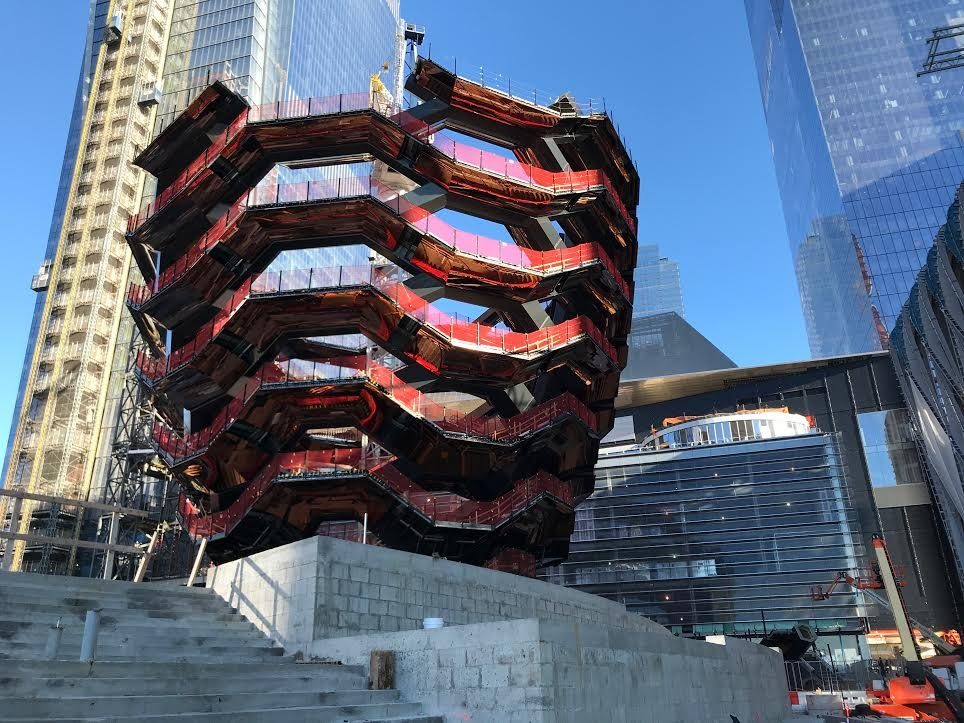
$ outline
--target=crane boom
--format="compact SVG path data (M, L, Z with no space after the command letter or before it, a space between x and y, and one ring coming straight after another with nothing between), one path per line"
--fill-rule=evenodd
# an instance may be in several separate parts
M953 654L956 649L956 647L945 640L934 630L922 624L913 618L907 616L914 630L918 630L923 637L930 641L939 652L946 655ZM884 596L869 588L863 588L862 591L869 596L878 604L888 610L892 610L889 600Z
M877 560L881 579L900 638L905 661L916 663L921 660L916 640L913 634L896 578L894 574L889 555L882 536L874 535L872 539L872 543Z

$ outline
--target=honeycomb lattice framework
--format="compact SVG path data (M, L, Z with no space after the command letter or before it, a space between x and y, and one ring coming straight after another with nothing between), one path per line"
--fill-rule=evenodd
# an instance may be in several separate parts
M131 287L127 303L152 350L137 361L163 420L154 427L153 444L184 485L181 518L193 534L209 536L209 554L226 560L327 530L341 536L362 520L382 544L525 573L566 556L575 505L591 493L599 440L609 429L631 315L638 176L608 116L582 112L569 98L561 107L541 107L457 77L432 61L421 59L407 85L425 103L403 112L381 95L365 93L249 107L222 84L214 83L138 157L139 165L158 176L159 195L132 219L127 238L148 285ZM390 264L264 271L281 250L364 243ZM264 181L278 164L346 158L372 158L370 175L349 174L287 185ZM462 230L436 214L442 207L505 225L513 241L496 240ZM471 302L489 310L476 320L445 313L433 302L442 297ZM512 150L501 155L455 139L453 130ZM334 338L361 334L367 345Z

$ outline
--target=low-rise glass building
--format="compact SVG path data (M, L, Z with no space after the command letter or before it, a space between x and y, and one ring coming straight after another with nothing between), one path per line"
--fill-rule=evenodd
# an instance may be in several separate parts
M812 588L827 584L839 570L864 567L864 551L840 453L838 435L817 430L809 418L781 409L668 419L667 426L635 444L608 447L599 457L595 494L578 509L569 560L545 572L547 580L611 598L683 635L741 634L756 635L806 622L822 633L860 633L868 613L855 591L845 587L837 589L828 601L813 601Z

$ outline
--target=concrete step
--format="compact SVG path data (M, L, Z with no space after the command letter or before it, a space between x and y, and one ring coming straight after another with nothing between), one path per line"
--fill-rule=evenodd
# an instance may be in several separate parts
M224 663L199 662L178 664L167 664L154 662L115 663L99 660L92 664L69 661L41 661L29 660L18 660L15 665L2 667L4 677L14 676L20 678L38 677L67 679L74 678L144 678L173 679L208 678L224 676L245 677L256 677L261 675L284 676L327 675L333 671L365 676L367 672L363 666L354 666L325 663L296 663L279 667L273 662L255 661Z
M247 622L244 617L228 609L221 612L199 612L185 613L176 611L101 608L101 623L120 622L142 624L207 624L214 623ZM0 604L0 621L8 622L49 621L54 624L59 618L66 622L70 620L79 620L82 624L89 608L31 604L26 608L7 606Z
M219 646L242 645L250 645L254 647L268 647L272 644L269 639L253 630L221 630L216 627L212 627L201 633L163 630L152 630L146 627L133 630L120 630L102 625L99 629L98 645L124 645L132 642L152 646L187 646L191 647L211 645ZM45 645L52 626L31 627L25 626L19 630L5 625L0 625L0 642L35 644ZM83 633L83 627L79 625L65 626L61 634L61 645L80 644Z
M0 590L10 590L23 594L35 593L44 591L62 594L95 595L162 595L176 599L187 600L201 600L218 596L209 589L201 587L191 588L173 585L116 581L93 580L65 577L58 582L50 582L50 578L28 575L13 575L0 573Z
M104 601L93 599L77 600L74 604L56 600L29 603L11 602L0 599L0 614L4 619L23 620L30 620L41 614L79 617L83 619L87 610L100 608L103 616L118 617L136 615L142 619L146 617L173 620L183 620L218 619L229 620L238 613L229 607L192 610L175 607L168 608L161 605L154 607L144 607L117 605L112 601Z
M208 657L215 654L240 655L246 652L253 657L272 657L284 654L284 650L267 639L240 641L236 639L226 639L210 638L203 642L192 641L180 643L176 641L144 641L135 637L126 639L97 638L96 658L118 655L150 661L156 656L160 659L166 656L190 657L200 655ZM46 648L46 639L23 641L0 641L0 651L10 656L26 659L42 659ZM63 639L58 648L57 658L63 660L78 660L82 641L78 635L69 639Z
M124 586L120 583L112 583L118 587L96 587L65 585L56 586L25 583L19 581L7 582L0 579L0 590L7 591L17 595L27 596L31 595L38 596L49 594L76 596L161 596L181 601L202 601L213 598L218 599L217 595L205 588L191 589L168 586L144 584L138 585L131 584Z
M265 638L258 640L219 640L215 637L205 638L206 642L196 642L189 645L183 645L166 641L148 642L142 643L136 638L124 640L115 636L106 635L97 639L97 652L106 654L117 652L126 655L138 652L148 655L156 653L160 655L171 653L189 654L197 652L206 654L223 653L238 655L248 652L254 655L282 655L284 650ZM14 653L18 651L32 652L38 647L38 643L46 644L46 639L23 642L11 642L3 641L1 650L5 653ZM80 655L80 636L72 636L61 640L59 650L69 658L75 651Z
M106 662L190 662L213 664L224 662L244 662L285 663L294 661L293 656L284 656L284 651L280 648L253 650L248 650L241 646L213 647L190 652L173 648L162 651L150 650L140 650L136 651L103 649L99 647L96 652L96 660ZM32 647L20 648L18 643L0 648L0 661L29 659L40 660L43 656L43 650L38 650ZM57 660L68 662L80 659L80 648L62 648L58 651Z
M233 609L221 598L210 596L191 598L178 598L156 593L118 594L99 594L79 592L75 593L59 591L38 591L27 594L17 590L8 590L0 588L0 607L12 606L53 605L76 607L81 606L146 610L153 609L168 609L189 612L201 611L228 612Z
M330 666L330 670L298 675L291 675L286 668L302 666L277 666L254 675L246 674L240 676L220 674L201 677L175 677L176 683L169 677L65 678L52 677L34 678L0 678L0 696L50 698L98 696L145 695L168 695L174 685L179 694L190 695L214 694L229 695L244 693L271 693L279 691L306 692L320 692L340 690L367 690L368 681L364 673L343 667Z
M134 582L88 578L44 575L29 573L0 572L0 589L19 586L71 591L75 590L109 592L118 592L130 589L160 589L168 593L207 596L212 592L204 587L194 587L188 588L182 585L164 582Z
M49 615L68 616L83 619L87 610L100 610L102 615L116 618L136 616L141 619L150 618L173 620L182 620L221 619L226 620L237 619L237 611L226 606L221 608L211 607L194 610L175 605L168 607L163 606L163 600L150 607L122 604L117 601L90 599L49 600L42 603L4 600L0 593L0 614L5 619L28 621L35 620L37 615Z
M419 704L400 702L398 691L368 691L365 667L301 663L276 646L226 603L208 590L33 575L0 573L0 716L3 720L118 721L209 721L213 723L389 721L413 723L441 723L441 718L424 715ZM88 609L102 610L95 664L74 662L79 656L85 615ZM57 662L41 660L51 626L59 620L64 629Z
M339 707L394 703L400 698L397 690L372 691L364 690L330 691L326 692L281 690L270 692L240 693L223 696L220 692L201 694L181 694L179 684L171 685L166 695L86 696L80 697L10 697L3 700L3 715L10 718L25 717L40 717L60 715L65 711L81 713L86 717L126 716L130 719L149 715L245 711L257 708L275 709L335 706Z
M250 634L256 637L265 637L255 626L239 615L235 615L226 621L213 619L197 622L190 618L182 620L172 620L134 616L119 620L115 617L101 614L100 633L109 632L126 635L144 633L154 633L165 636L170 635L204 636L215 631L219 634ZM83 630L84 616L45 615L32 617L28 620L6 620L0 617L0 639L3 639L3 631L13 629L19 632L39 632L45 636L51 627L59 621L66 634L71 630Z
M421 715L420 704L396 702L361 705L293 707L287 708L259 708L230 712L197 712L178 714L141 715L136 720L159 721L201 721L205 723L262 723L266 722L293 723L328 723L350 721L375 723L379 721L407 721L411 723L440 723L441 718ZM123 716L95 716L91 717L49 718L7 718L23 723L45 721L57 721L61 723L87 723L94 721L101 723L129 723L130 718Z
M111 654L97 652L97 662L128 664L149 662L156 663L196 664L215 665L223 663L241 664L250 663L262 663L274 666L286 665L292 663L297 662L293 656L268 656L232 655L220 653L212 655L184 654L152 656L148 659L141 655ZM7 655L0 650L0 663L7 666L7 661L13 660L18 661L24 659L19 657ZM73 662L79 658L79 653L75 658L68 655L60 656L56 662ZM40 656L27 659L39 660Z

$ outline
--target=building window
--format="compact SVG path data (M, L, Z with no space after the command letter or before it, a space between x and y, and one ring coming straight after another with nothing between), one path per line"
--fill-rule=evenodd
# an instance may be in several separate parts
M887 487L902 484L922 484L924 480L922 475L918 452L908 414L905 409L898 409L858 414L858 420L862 445L872 485L876 487Z

